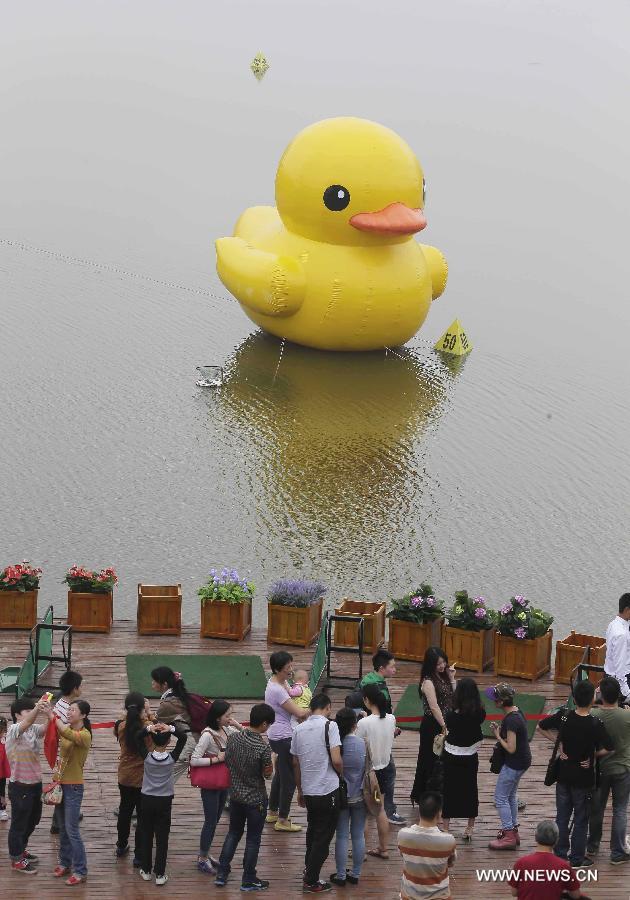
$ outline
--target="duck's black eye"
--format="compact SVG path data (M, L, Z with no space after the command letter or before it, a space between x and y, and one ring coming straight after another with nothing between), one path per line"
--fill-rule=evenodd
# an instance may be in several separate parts
M348 190L341 185L336 184L328 187L324 192L323 197L323 201L326 207L332 211L340 211L346 208L350 202L350 194Z

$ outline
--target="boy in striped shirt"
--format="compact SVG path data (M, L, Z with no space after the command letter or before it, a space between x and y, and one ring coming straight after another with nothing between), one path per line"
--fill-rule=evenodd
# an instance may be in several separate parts
M400 895L401 900L452 900L450 891L448 870L454 863L456 856L455 848L456 840L452 834L440 831L438 825L442 810L442 794L428 790L419 798L419 824L402 828L398 834L398 845L403 861L403 871Z
M8 846L12 870L26 874L36 874L37 857L29 853L27 848L29 840L41 817L42 807L42 774L40 756L47 724L34 724L40 712L50 716L50 706L44 697L37 702L22 697L11 705L12 724L8 727L6 739L6 751L11 770L9 785L9 797L12 807L11 823L8 838Z
M61 696L54 705L53 710L56 716L64 725L68 725L68 712L70 707L81 695L82 675L75 671L67 670L60 676L59 683L59 688L61 692ZM53 813L52 822L50 830L50 834L59 834L60 830L60 822L61 812L59 806L54 806ZM82 812L79 816L79 822L84 818Z

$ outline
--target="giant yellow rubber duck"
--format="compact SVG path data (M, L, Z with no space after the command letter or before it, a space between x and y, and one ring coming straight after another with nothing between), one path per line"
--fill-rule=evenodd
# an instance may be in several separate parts
M276 207L260 206L247 209L237 222L233 236L216 241L217 269L220 279L258 326L278 337L313 348L340 351L365 351L405 344L423 324L432 301L443 292L447 277L446 260L436 248L419 244L412 236L425 227L423 170L411 149L394 131L371 121L350 117L326 119L306 128L292 140L281 158L276 177Z

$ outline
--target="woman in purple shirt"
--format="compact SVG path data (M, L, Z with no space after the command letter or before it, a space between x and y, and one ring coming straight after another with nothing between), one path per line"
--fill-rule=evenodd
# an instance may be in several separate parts
M301 831L301 826L291 822L289 815L291 803L295 792L295 783L290 749L292 736L291 715L301 720L308 716L309 711L298 706L290 697L287 680L293 676L293 657L287 651L277 651L270 655L270 666L272 673L265 690L265 702L272 707L275 713L275 721L270 727L267 733L272 751L277 755L274 774L269 794L269 811L265 821L273 823L276 831L289 832Z

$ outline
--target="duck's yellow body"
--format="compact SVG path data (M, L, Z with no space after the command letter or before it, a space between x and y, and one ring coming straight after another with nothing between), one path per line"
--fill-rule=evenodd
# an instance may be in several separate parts
M280 163L276 180L276 207L255 207L247 210L238 220L233 237L217 240L217 271L223 283L242 305L247 315L265 331L300 344L324 350L372 350L406 343L425 321L432 300L444 290L447 274L446 262L437 249L416 243L412 235L424 227L424 183L421 167L409 147L393 131L362 119L342 118L322 121L302 131L287 148Z

